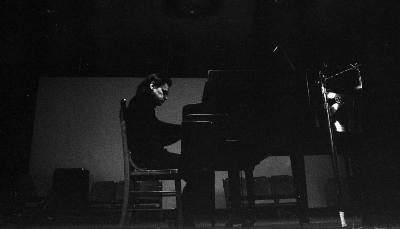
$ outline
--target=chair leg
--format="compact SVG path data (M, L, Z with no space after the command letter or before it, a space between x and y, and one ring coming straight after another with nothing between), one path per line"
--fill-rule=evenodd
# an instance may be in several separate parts
M182 207L183 209L182 202L182 196L181 185L181 181L180 177L179 177L175 179L175 185L176 197L177 215L177 227L178 229L182 229L183 227L183 214Z
M123 226L127 224L127 219L128 221L130 217L127 217L131 215L129 214L128 214L129 196L129 181L125 180L124 187L123 200L121 212L121 216L119 224L119 226Z
M280 204L280 200L279 198L275 198L274 200L275 210L278 218L280 219L281 217L280 205L278 204Z

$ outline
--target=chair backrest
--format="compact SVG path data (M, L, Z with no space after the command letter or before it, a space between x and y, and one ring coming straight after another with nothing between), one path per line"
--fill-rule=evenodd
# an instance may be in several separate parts
M130 171L130 160L131 154L128 148L127 137L127 127L126 120L127 114L126 99L121 99L120 104L120 110L119 114L120 122L121 133L122 141L122 148L124 164L124 173L125 181L127 182L129 181Z
M133 153L129 150L127 136L127 122L126 124L127 112L126 100L124 97L120 102L120 113L119 111L120 122L122 141L123 150L124 168L124 173L129 176L130 171L129 171L132 167L134 171L135 170L143 170L145 169L139 167L132 161Z
M130 154L129 152L127 140L126 125L126 118L127 114L126 99L121 99L120 105L121 104L119 116L120 120L120 122L122 141L123 151L124 155L126 154Z

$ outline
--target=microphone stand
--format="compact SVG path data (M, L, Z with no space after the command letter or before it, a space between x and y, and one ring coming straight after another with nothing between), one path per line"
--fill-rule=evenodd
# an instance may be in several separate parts
M331 115L329 107L327 93L326 84L326 80L330 78L331 77L326 77L320 70L319 75L320 81L319 81L321 85L321 90L323 97L324 107L326 112L327 118L329 135L330 141L331 159L332 167L334 175L336 188L336 192L338 203L338 207L341 224L342 228L346 227L347 225L344 216L344 212L342 208L342 203L343 191L342 184L339 172L338 165L338 157L337 150L335 142L335 137L333 133L333 131L331 119Z
M350 71L354 69L358 71L358 73L360 73L359 66L360 68L361 64L355 63L354 64L350 64L351 67L347 68L348 69L342 70L342 71L330 76L324 76L325 81L331 79L335 78L341 75L346 72ZM359 75L360 77L360 74Z

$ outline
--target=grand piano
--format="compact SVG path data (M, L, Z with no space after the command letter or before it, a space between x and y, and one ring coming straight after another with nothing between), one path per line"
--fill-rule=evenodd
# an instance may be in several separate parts
M304 155L310 152L323 152L328 153L329 145L327 133L321 129L316 131L312 124L312 117L307 99L307 87L304 79L298 79L293 73L272 68L266 71L210 70L204 89L201 103L186 105L183 109L183 119L182 154L185 160L196 162L195 166L215 171L228 171L230 186L232 193L231 208L240 209L239 171L245 171L247 187L252 187L253 175L253 169L258 163L269 156L290 156L293 175L297 192L297 201L299 221L303 223L308 222L307 211L308 207L307 202L304 164ZM254 207L254 199L250 192L249 198L250 208ZM236 217L234 212L232 217Z

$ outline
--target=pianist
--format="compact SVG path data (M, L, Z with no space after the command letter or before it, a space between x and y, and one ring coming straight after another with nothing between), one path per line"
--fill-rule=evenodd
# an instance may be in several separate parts
M136 94L129 103L128 107L127 128L128 146L134 155L134 161L138 166L151 169L160 169L179 168L181 158L179 154L173 153L168 151L163 147L174 143L180 139L180 125L163 122L157 119L155 115L155 110L156 106L160 106L167 100L169 88L173 82L167 78L162 78L155 74L152 74L138 86Z
M129 103L128 107L127 128L128 146L130 151L133 152L133 160L138 166L149 169L161 169L180 168L183 174L183 178L186 182L183 192L183 209L185 225L193 225L193 214L199 205L199 196L202 196L203 189L206 187L202 181L206 180L208 174L191 170L184 168L181 156L182 155L167 151L164 147L173 143L179 140L181 135L181 127L180 125L163 122L159 120L155 115L155 108L162 105L167 99L169 90L172 84L171 79L159 76L158 74L151 74L138 86L136 94Z

